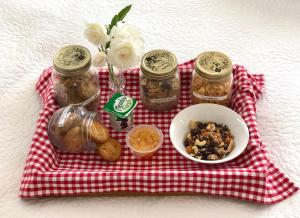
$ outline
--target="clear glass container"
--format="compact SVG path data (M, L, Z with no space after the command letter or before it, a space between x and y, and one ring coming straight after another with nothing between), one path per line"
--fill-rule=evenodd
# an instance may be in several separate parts
M71 104L75 104L83 106L92 111L97 111L100 99L100 91L98 74L96 69L91 64L91 56L89 51L84 47L77 45L72 45L61 48L54 57L53 62L54 70L53 68L52 78L55 98L58 105L63 107Z
M233 77L232 72L232 63L229 57L224 54L219 52L209 51L210 52L205 52L199 55L195 62L195 68L193 72L192 80L191 85L191 99L193 104L204 103L213 103L222 105L229 106L231 98Z
M147 159L153 156L156 152L161 146L163 142L164 137L162 131L153 125L137 125L128 132L125 139L127 145L130 149L134 156L141 159Z
M99 115L95 112L91 112L80 106L71 105L60 109L55 112L49 122L48 127L48 133L49 139L53 145L63 151L72 153L76 153L84 151L95 151L96 146L107 141L109 137L109 132L107 128L101 123Z
M141 100L146 109L157 111L166 111L176 107L179 100L180 99L181 89L180 75L179 74L177 60L174 54L168 51L164 50L154 50L147 53L143 56L141 64L140 77L140 92Z

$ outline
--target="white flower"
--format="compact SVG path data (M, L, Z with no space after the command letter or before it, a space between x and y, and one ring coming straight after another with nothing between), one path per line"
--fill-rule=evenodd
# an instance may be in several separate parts
M118 23L117 26L114 26L111 32L110 37L111 42L110 47L108 51L108 59L109 63L119 68L125 69L137 65L139 62L144 50L144 43L140 33L138 29L133 26L128 24Z
M101 25L97 23L90 23L92 24L87 24L87 27L84 32L85 37L89 40L88 41L98 46L99 45L103 45L103 47L106 43L108 38L106 34L106 29Z
M98 52L94 57L92 60L92 64L97 67L102 67L106 62L106 55L105 53L101 51L102 52Z

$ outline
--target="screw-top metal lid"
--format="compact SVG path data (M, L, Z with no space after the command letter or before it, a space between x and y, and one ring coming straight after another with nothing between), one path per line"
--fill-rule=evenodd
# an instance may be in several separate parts
M142 58L141 65L141 69L144 74L151 78L158 79L165 79L170 77L174 75L177 70L178 66L176 56L172 53L166 50L158 49L157 50L153 50L146 53Z
M232 63L230 58L226 55L220 52L212 51L208 51L200 54L197 58L195 64L195 70L197 73L205 78L210 79L215 79L224 78L228 76L232 73Z
M78 45L70 45L62 48L56 53L53 59L53 65L56 71L66 76L70 76L78 74L84 72L88 70L91 64L91 55L88 49L82 46Z

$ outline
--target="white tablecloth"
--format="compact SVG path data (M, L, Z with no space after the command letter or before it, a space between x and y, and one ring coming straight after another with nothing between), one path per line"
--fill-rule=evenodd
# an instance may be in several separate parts
M83 38L84 22L98 21L106 25L117 11L127 4L133 3L133 8L126 20L141 28L145 41L146 50L157 48L163 48L173 51L181 62L188 60L205 50L216 50L223 51L231 57L234 63L245 65L250 72L263 72L266 76L266 90L263 98L258 107L258 120L261 134L268 147L270 159L299 185L300 181L299 167L300 163L300 103L299 86L300 80L300 2L296 0L260 1L209 0L205 1L195 0L112 1L82 1L76 0L60 1L0 0L0 102L1 106L0 121L0 217L74 217L211 217L270 217L300 217L300 197L298 193L277 205L267 206L225 198L207 196L153 197L89 197L67 198L49 198L24 201L18 198L19 185L35 124L41 105L38 97L34 90L34 85L41 71L51 64L53 53L66 44L79 44L86 45L95 53L95 49Z

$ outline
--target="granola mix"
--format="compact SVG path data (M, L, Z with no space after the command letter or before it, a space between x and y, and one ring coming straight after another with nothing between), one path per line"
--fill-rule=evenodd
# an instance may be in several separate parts
M231 96L232 76L232 64L230 58L224 54L219 52L209 51L210 52L205 52L199 55L195 62L195 71L194 69L191 85L191 99L193 104L204 103L211 103L220 104L225 106L229 106Z
M140 78L140 87L141 99L145 107L150 110L161 111L165 111L174 108L177 104L180 97L181 85L178 70L178 66L177 61L175 55L168 51L159 49L160 50L154 50L147 53L143 56L142 60Z

